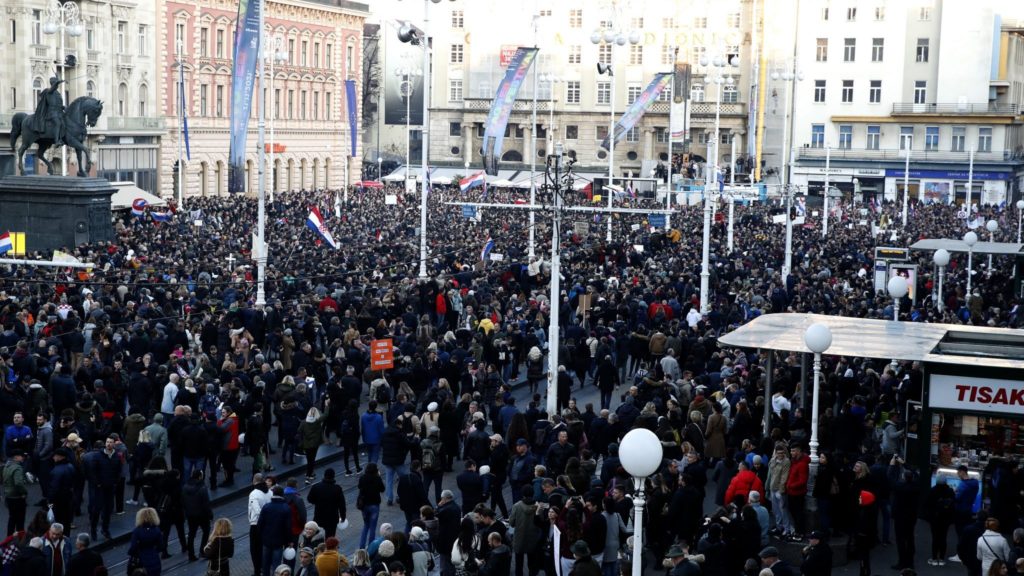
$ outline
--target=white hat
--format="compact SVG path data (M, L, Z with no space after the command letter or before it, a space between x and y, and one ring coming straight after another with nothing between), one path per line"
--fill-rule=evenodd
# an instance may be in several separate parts
M430 412L435 412L438 410L438 406L437 402L432 402L428 404L427 409Z
M490 468L488 465L484 465L479 468L479 474L482 475L489 474L490 472Z

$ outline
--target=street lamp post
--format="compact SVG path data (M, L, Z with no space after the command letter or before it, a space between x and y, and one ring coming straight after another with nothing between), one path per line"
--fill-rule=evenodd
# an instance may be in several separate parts
M609 119L608 137L609 141L608 160L608 181L604 191L607 196L607 205L610 210L613 206L613 198L614 194L609 187L613 184L614 172L615 135L615 111L616 83L611 62L615 59L611 57L614 47L609 52L610 60L608 64L598 63L598 74L607 74L610 85ZM599 45L603 42L611 46L623 46L628 42L632 45L637 45L642 40L638 31L631 31L628 36L611 28L603 31L595 30L590 37L592 44ZM607 220L606 241L612 242L612 225L613 219L610 215Z
M267 45L268 49L264 55L264 62L269 63L270 71L269 89L271 101L270 119L269 123L270 131L270 140L267 164L270 172L269 198L273 204L277 185L277 175L274 160L275 132L275 122L277 114L277 104L274 86L275 78L275 63L282 64L288 61L288 53L285 49L285 41L283 36L279 34L264 34L263 42Z
M1022 215L1024 215L1024 200L1018 200L1016 203L1016 207L1018 211L1018 224L1017 239L1017 243L1021 243L1022 219Z
M783 191L786 195L786 222L785 257L782 269L782 280L784 288L788 286L788 278L791 272L792 264L792 219L791 215L792 193L789 183L789 171L792 161L792 156L789 143L790 135L791 102L792 94L795 89L794 82L804 80L804 73L797 69L797 64L795 61L788 63L782 71L774 71L770 74L773 81L781 79L786 82L784 116L782 158L782 181Z
M254 247L253 254L257 264L257 290L255 304L257 308L262 309L266 303L265 285L266 279L267 250L265 240L266 204L266 180L265 175L267 159L265 144L266 94L266 66L260 65L259 70L258 121L258 148L259 152L257 194L258 203L257 224L257 240ZM265 30L265 18L266 0L260 0L258 26L262 34ZM260 41L257 57L261 60L266 58L267 45ZM182 177L179 172L179 182Z
M899 312L901 299L907 295L909 291L909 286L906 278L902 276L897 275L890 278L887 284L887 289L889 294L893 299L893 305L894 309L893 316L894 321L899 321Z
M969 299L971 294L972 274L973 273L972 268L973 246L978 242L978 236L974 231L969 231L963 236L963 240L968 248L968 255L967 278L965 300L965 304L969 303Z
M643 509L645 505L645 480L657 471L661 464L663 456L663 449L660 439L651 431L644 428L635 428L625 435L619 447L620 462L626 473L633 477L634 489L633 501L634 505L634 524L632 567L631 574L639 576L642 572L643 538Z
M993 219L989 219L986 224L986 229L990 234L990 242L994 242L994 235L998 228L998 222ZM987 268L989 273L991 275L993 255L990 249L988 256L988 266Z
M936 300L938 309L940 313L943 312L944 303L943 284L944 271L950 260L950 254L948 250L944 249L937 249L933 255L933 261L938 269L938 292Z
M57 56L57 62L60 72L60 79L65 80L63 88L63 99L66 106L69 99L65 71L66 59L65 48L66 34L75 37L81 36L86 31L77 4L71 1L63 2L59 0L50 0L46 8L46 20L42 27L44 33L49 34L59 33L59 52ZM67 176L67 161L66 146L62 145L61 150L61 156L62 176Z
M377 181L380 182L382 181L382 161L383 161L382 157L378 156L377 161L378 166Z
M411 101L413 90L413 83L415 79L423 75L423 70L410 66L404 66L395 69L394 73L400 80L400 91L405 99L406 107L406 133L405 137L406 159L406 166L408 167L411 163L410 151L411 149ZM410 177L407 169L406 178Z
M814 354L813 367L813 385L811 423L811 435L809 443L810 458L808 488L808 494L812 494L811 505L812 510L817 509L816 501L813 497L815 483L819 465L818 446L819 448L818 433L820 384L821 372L821 356L832 344L832 332L826 324L813 324L805 331L804 340L807 347Z

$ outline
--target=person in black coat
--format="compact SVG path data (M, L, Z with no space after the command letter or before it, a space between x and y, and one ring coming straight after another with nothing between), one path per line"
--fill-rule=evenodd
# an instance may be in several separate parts
M464 458L468 460L471 459L476 462L485 463L488 461L490 450L490 436L485 432L486 423L484 419L476 419L473 423L473 430L467 436L464 442Z
M896 542L898 554L897 569L914 568L915 544L914 536L919 507L920 497L919 483L914 473L910 470L904 468L901 461L894 456L888 472L888 479L892 487L891 500Z
M563 474L569 458L579 455L576 446L569 442L568 430L563 429L557 432L557 440L548 447L545 458L545 464L550 476L555 476Z
M410 472L399 477L397 490L399 502L406 519L406 533L410 531L412 521L419 517L421 507L429 504L426 488L422 477L420 460L413 460L410 466Z
M34 540L38 543L38 547L32 544L22 547L17 557L14 561L11 576L39 576L47 573L47 560L41 548L43 546L41 538L35 538Z
M335 536L338 523L345 520L347 516L346 502L343 490L336 482L336 475L333 468L328 468L324 471L322 481L312 486L305 500L314 506L313 520L325 531L326 538Z
M487 556L486 564L481 565L479 571L481 576L510 576L511 570L512 556L511 551L508 546L504 544L502 537L498 534L490 533L487 539L488 544L490 547L490 552Z
M442 574L450 574L453 570L450 558L450 552L459 534L460 524L463 515L454 499L454 494L449 490L443 490L436 512L436 518L438 522L438 534L435 548L440 552Z
M809 537L809 545L802 550L803 560L800 567L801 574L805 576L831 576L833 563L832 558L833 556L832 551L827 541L827 533L819 530L814 530Z
M510 453L500 434L495 434L490 437L490 456L488 462L491 478L487 491L490 497L490 504L492 509L501 510L503 517L508 517L509 511L504 496L504 486L508 477L508 472Z
M190 562L198 560L195 547L195 540L197 533L201 532L200 549L209 538L210 527L212 519L212 510L209 493L205 484L202 470L193 470L188 480L182 489L182 505L188 526L188 532L187 549Z
M477 472L476 462L468 458L465 462L465 470L457 476L456 481L457 485L462 496L462 510L463 514L467 514L473 511L476 505L484 501L484 491L483 480Z
M96 568L104 566L104 562L102 556L90 547L91 543L91 538L86 534L83 533L78 535L75 541L75 552L72 556L67 569L67 576L94 576ZM31 576L39 576L37 573Z

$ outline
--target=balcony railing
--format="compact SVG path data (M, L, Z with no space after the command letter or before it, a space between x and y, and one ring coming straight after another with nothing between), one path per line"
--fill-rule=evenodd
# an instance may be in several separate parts
M123 67L131 67L133 63L133 59L131 54L117 54L117 65Z
M493 98L466 97L463 101L463 108L468 111L489 111L493 102ZM738 102L736 103L721 103L720 116L747 116L747 104ZM700 116L714 116L716 111L716 102L697 102L691 101L691 115ZM665 114L669 112L670 103L665 101L654 101L650 107L647 113L660 114ZM513 112L529 112L532 108L532 100L521 99L514 102ZM550 101L545 99L537 99L537 112L547 112ZM607 103L597 109L607 111ZM456 103L452 103L448 108L457 107Z
M465 97L463 100L463 109L471 111L489 111L494 100L490 98L477 98ZM515 100L513 108L513 112L528 112L532 111L532 100ZM550 100L537 98L537 112L548 112ZM456 107L457 103L452 102L452 107Z
M925 104L911 103L894 103L892 107L892 114L963 114L986 115L1016 115L1020 113L1020 108L1018 104L976 103L929 103Z
M896 161L901 162L905 160L905 150L895 149L833 148L830 152L830 160L863 160ZM969 162L969 152L912 149L911 154L911 162L952 162L965 163ZM1001 162L1015 159L1011 151L1000 151L998 152L975 152L974 157L975 162ZM805 145L798 149L798 157L802 159L825 159L827 150L823 147L812 147Z
M165 122L163 117L133 117L111 116L106 118L107 122L107 130L112 131L161 131L165 130Z

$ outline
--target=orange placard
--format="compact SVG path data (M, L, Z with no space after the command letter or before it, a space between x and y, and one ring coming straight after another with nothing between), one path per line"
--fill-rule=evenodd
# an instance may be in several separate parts
M394 365L393 348L393 344L391 339L379 339L371 341L371 366L372 370L383 370L392 369Z

